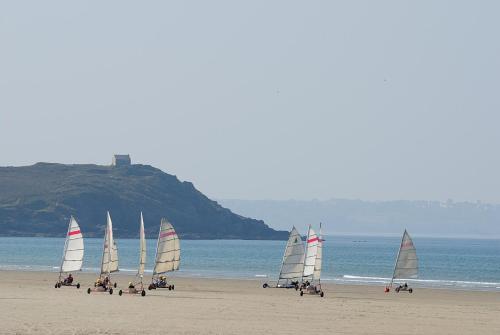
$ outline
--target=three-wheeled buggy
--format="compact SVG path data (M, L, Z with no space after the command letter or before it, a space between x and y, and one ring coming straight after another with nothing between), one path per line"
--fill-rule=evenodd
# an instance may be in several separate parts
M167 281L167 280L166 276L162 275L155 278L154 277L150 285L148 286L148 290L159 289L164 289L173 290L175 289L175 285L173 284L169 284Z
M319 283L315 285L312 284L307 281L303 283L300 288L300 296L302 296L305 294L315 295L319 295L320 297L324 297L324 292L321 287L321 284Z
M142 283L142 282L137 283L135 284L131 282L129 282L128 288L124 290L120 289L118 293L120 297L121 296L124 294L139 294L144 297L146 294L146 292Z
M81 286L79 282L75 283L74 280L74 279L70 273L67 278L62 279L62 276L60 275L58 280L55 285L55 288L60 288L63 286L72 286L77 288L78 290Z
M112 289L117 287L117 283L111 283L110 279L106 276L103 280L100 276L94 284L94 288L89 288L87 289L87 293L89 294L93 292L108 292L111 296L115 290Z

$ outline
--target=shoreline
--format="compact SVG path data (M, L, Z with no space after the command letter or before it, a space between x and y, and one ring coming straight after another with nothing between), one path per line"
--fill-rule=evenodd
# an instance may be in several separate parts
M472 292L500 292L500 283L449 280L423 279L394 281L396 282L406 282L416 289L443 290L447 291ZM220 280L253 281L263 283L265 282L270 283L276 282L276 278L265 275L256 275L253 277L222 275L218 276L214 274L194 274L191 272L176 271L168 274L169 277L174 278L196 279L215 280ZM343 279L342 278L328 279L323 279L321 284L328 285L362 287L377 287L384 288L389 282L391 278L371 277L361 277L362 278L374 278L373 282ZM36 273L48 275L51 274L58 274L58 270L54 269L53 271L36 269L0 269L0 273L5 272ZM496 287L478 287L471 286L465 287L446 285L424 285L429 282L436 282L478 285L488 285ZM115 276L134 278L136 270L121 270L113 275ZM95 271L85 270L73 273L74 274L86 276L98 276L99 269L95 269ZM145 270L145 278L149 278L152 274L152 270ZM382 282L386 278L386 283Z

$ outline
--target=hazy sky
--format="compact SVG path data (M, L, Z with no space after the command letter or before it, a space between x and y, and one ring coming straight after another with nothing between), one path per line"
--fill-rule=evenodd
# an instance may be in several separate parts
M0 165L27 165L38 161L110 164L112 153L130 153L134 162L150 164L193 183L208 196L219 198L265 199L359 198L369 200L396 199L477 200L500 202L500 1L233 1L0 1Z

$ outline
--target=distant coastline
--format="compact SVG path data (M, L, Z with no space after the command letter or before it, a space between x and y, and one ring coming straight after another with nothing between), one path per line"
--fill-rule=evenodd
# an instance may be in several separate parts
M443 202L435 201L372 201L341 199L302 201L304 200L256 200L218 199L219 203L228 208L249 217L258 216L275 229L285 229L293 225L303 231L307 224L322 222L325 234L336 235L398 236L405 229L411 232L413 236L434 237L469 238L500 238L500 204L490 204L479 202L456 202L449 200Z

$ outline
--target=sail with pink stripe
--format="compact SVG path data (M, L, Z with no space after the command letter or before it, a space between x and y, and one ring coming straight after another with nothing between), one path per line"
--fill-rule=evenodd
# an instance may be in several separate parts
M180 241L171 223L170 223L164 218L162 218L158 237L155 261L155 265L153 275L161 274L166 272L178 270L180 262Z
M65 273L69 272L80 271L82 266L84 254L84 248L83 237L78 224L72 215L69 222L68 230L66 236L65 244L62 261L60 269L60 273Z
M322 267L322 249L323 245L322 232L322 226L320 222L320 228L318 240L317 253L314 268L313 278L315 281L319 281L320 279Z
M303 273L302 278L313 277L315 267L317 254L318 250L318 238L316 234L313 229L309 226L308 234L306 242L306 249L304 262Z

